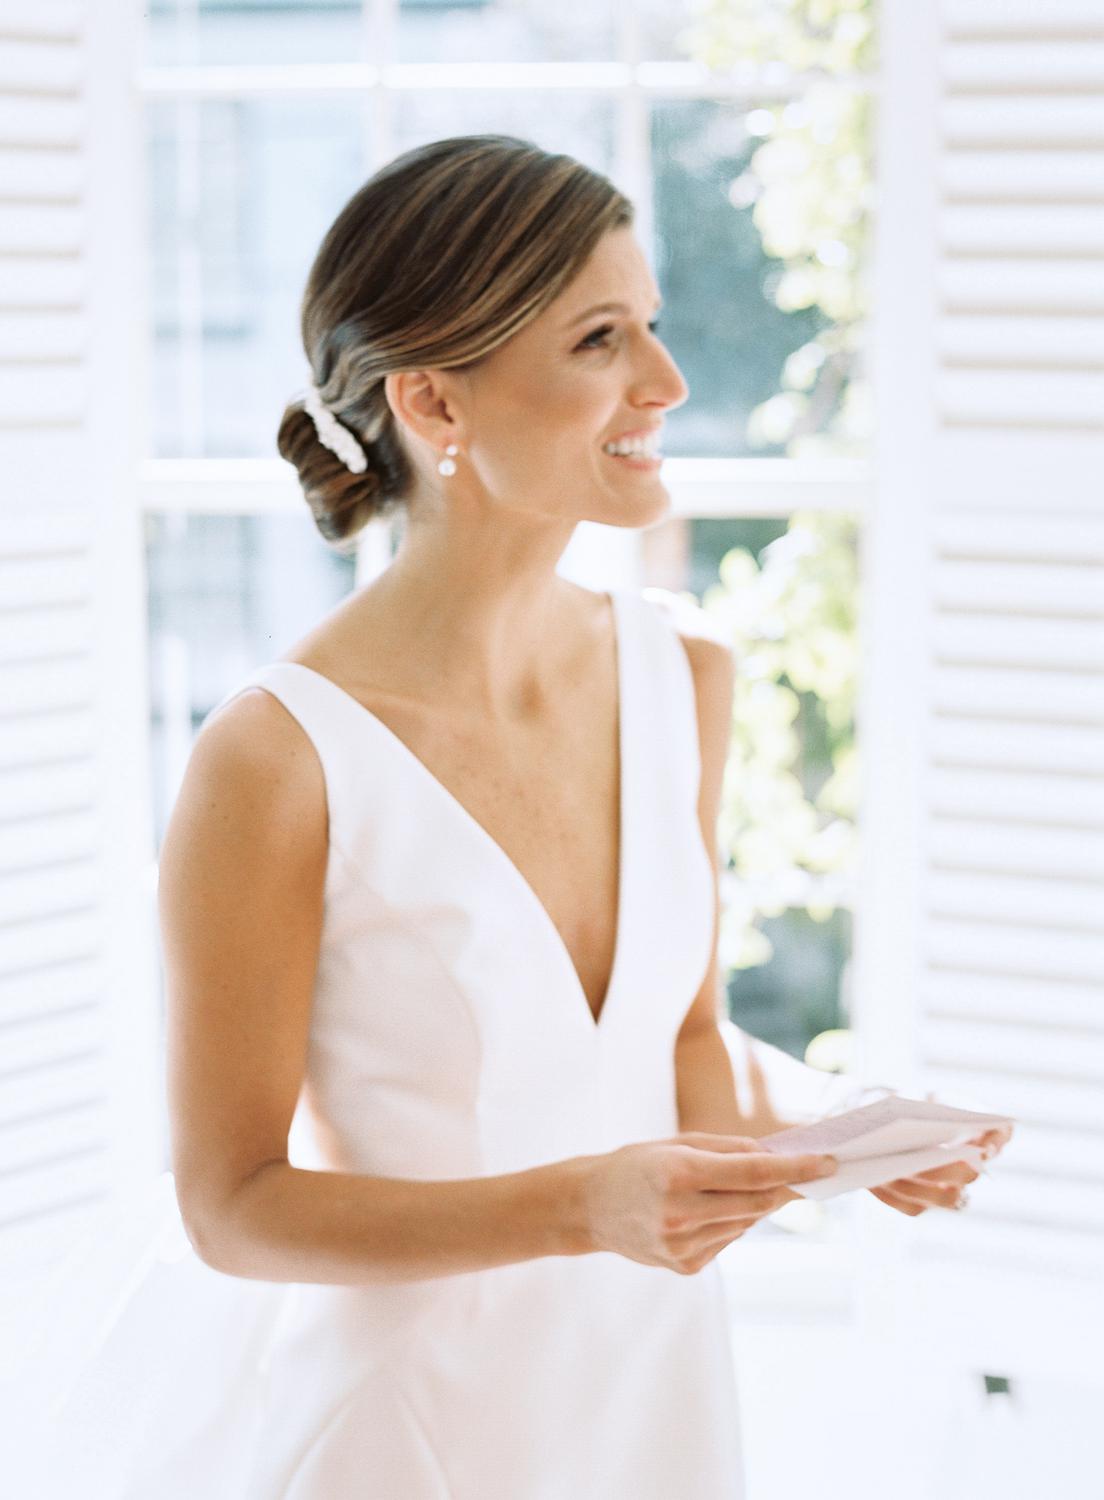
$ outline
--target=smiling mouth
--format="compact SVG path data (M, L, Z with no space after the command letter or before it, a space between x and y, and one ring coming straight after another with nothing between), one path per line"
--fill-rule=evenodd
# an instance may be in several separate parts
M659 436L657 434L645 439L636 439L603 444L602 449L608 456L652 460L662 457Z

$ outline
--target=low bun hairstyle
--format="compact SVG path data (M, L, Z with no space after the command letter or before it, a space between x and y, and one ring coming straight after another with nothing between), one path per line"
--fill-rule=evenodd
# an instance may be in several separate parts
M541 313L571 283L605 232L633 222L633 205L606 178L567 155L548 153L529 141L506 135L472 135L438 140L403 153L375 173L346 204L324 237L309 274L301 310L301 336L313 379L331 413L354 434L368 456L365 472L354 473L322 443L301 398L288 405L278 431L278 452L295 466L317 527L327 541L340 544L353 537L371 518L394 511L408 496L414 475L383 390L387 373L428 368L472 368Z

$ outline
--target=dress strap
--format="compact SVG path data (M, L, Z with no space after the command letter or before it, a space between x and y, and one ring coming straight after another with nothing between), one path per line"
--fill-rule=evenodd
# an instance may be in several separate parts
M295 719L311 742L322 766L327 798L330 843L344 844L344 831L355 814L355 800L362 795L365 774L363 747L359 749L344 716L340 690L319 675L294 662L274 661L257 667L235 685L205 716L204 725L233 699L251 687L259 687L273 695Z
M657 751L669 766L669 771L684 787L692 806L696 809L700 785L701 763L695 682L686 649L675 621L683 603L672 591L650 586L636 595L641 624L635 686L637 700L643 704L640 716L641 732L648 730L658 743Z

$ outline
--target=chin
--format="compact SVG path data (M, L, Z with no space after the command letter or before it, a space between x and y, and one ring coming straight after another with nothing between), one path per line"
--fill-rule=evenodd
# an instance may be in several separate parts
M669 517L672 508L671 495L657 475L654 482L647 486L641 486L641 491L628 502L623 497L610 514L595 516L594 519L608 525L625 528L645 528L658 524Z

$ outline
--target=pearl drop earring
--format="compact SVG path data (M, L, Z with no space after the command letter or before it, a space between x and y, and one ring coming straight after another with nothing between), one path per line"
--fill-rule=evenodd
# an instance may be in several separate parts
M457 466L452 456L447 456L440 459L437 466L439 473L445 476L452 476L456 471ZM457 443L450 443L445 450L447 455L454 455L459 451Z

